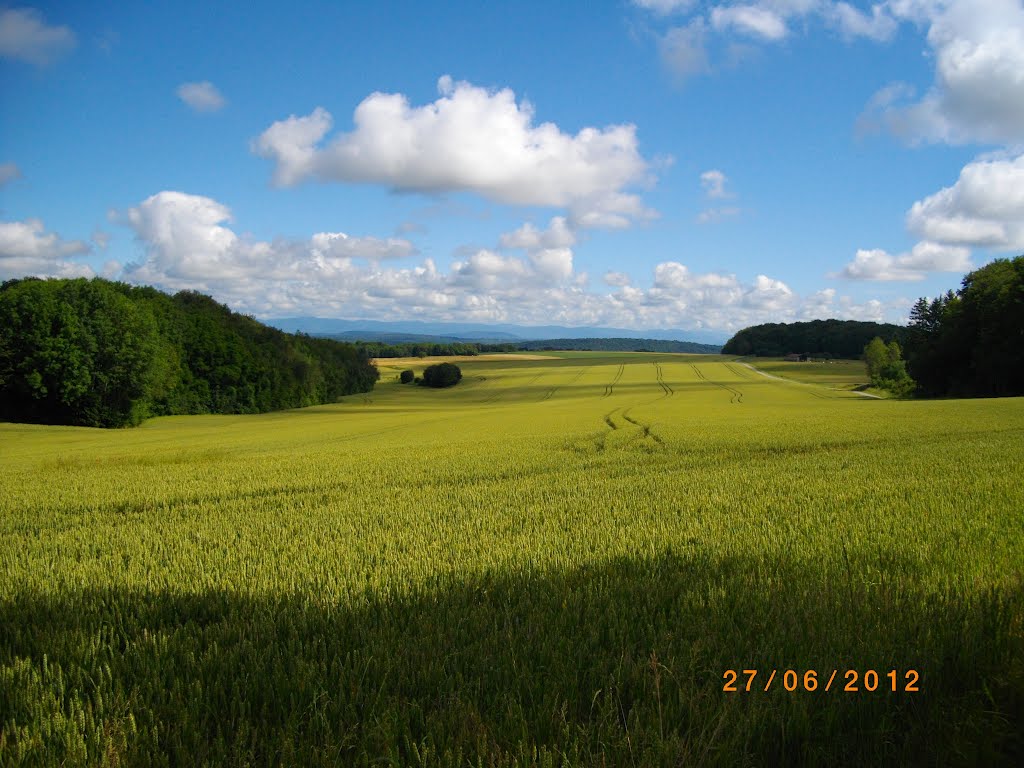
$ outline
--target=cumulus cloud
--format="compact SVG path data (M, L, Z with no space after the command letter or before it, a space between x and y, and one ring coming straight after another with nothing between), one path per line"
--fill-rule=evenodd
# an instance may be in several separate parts
M3 164L0 164L0 187L4 186L10 182L23 177L19 168L15 163L7 163Z
M334 258L356 258L374 261L403 258L414 255L418 252L410 241L400 238L353 237L341 232L336 233L319 233L314 235L311 242L315 251Z
M733 28L748 35L772 41L780 40L786 36L788 32L785 22L777 12L757 5L718 6L711 10L710 19L713 27L719 30Z
M703 327L731 329L767 321L770 317L778 320L791 319L800 311L801 299L783 282L764 275L757 275L752 284L745 285L735 275L719 273L695 274L679 262L669 261L655 266L653 285L648 291L637 297L635 303L639 304L638 314L649 321L658 316L695 316Z
M963 168L956 183L914 204L907 215L907 227L921 237L944 243L975 247L988 247L1004 250L1024 250L1024 154L1011 159L976 160Z
M927 42L935 67L935 82L920 99L914 100L912 90L901 84L891 85L879 92L869 105L862 119L862 127L883 127L910 142L931 142L960 143L985 142L1011 144L1024 142L1024 6L1017 0L892 0L889 6L896 17L927 27Z
M443 76L438 83L440 98L423 106L412 106L403 94L372 93L354 110L354 130L327 139L333 124L332 115L320 106L307 116L292 116L269 126L252 144L253 152L274 162L274 182L285 187L309 180L383 184L395 190L434 193L469 191L499 203L569 208L580 221L589 221L595 226L614 226L644 210L637 197L623 189L649 181L649 165L638 151L635 125L614 125L603 128L588 127L571 136L552 123L535 123L533 106L517 101L511 89L493 91Z
M174 191L162 191L127 211L120 219L135 232L145 251L145 259L126 267L126 274L137 281L152 283L171 289L194 288L213 291L232 281L242 284L338 276L351 269L353 259L376 261L414 255L415 249L408 240L394 238L354 237L338 232L315 233L308 241L277 240L272 242L254 241L240 238L224 223L230 221L230 209L211 198Z
M533 273L543 281L550 280L563 281L573 277L573 252L571 247L576 241L576 233L564 217L553 217L545 230L539 230L529 222L512 232L501 235L499 242L501 249L525 249Z
M761 274L747 284L732 274L695 273L682 263L670 261L656 265L648 287L639 287L627 273L606 273L604 283L612 292L588 290L586 275L576 271L566 223L554 218L545 229L525 226L505 237L503 247L521 254L477 248L443 271L430 259L402 267L379 256L412 254L410 243L319 232L305 240L252 241L238 236L230 225L230 209L210 198L177 192L160 192L119 216L120 221L133 229L142 247L142 259L125 267L123 278L172 290L188 288L206 291L238 310L269 317L296 314L349 317L561 324L576 326L605 325L633 328L671 327L733 329L760 322L796 319L810 312L832 317L842 309L843 298L813 296L804 301L782 281Z
M79 240L64 241L58 234L46 231L43 222L37 219L27 219L23 221L0 222L0 280L29 276L46 277L66 277L93 276L93 271L86 265L67 261L72 257L87 254L91 247Z
M76 40L74 33L66 26L48 26L39 10L28 8L0 10L0 56L23 61L38 66L48 65L75 47Z
M499 244L502 248L531 250L541 248L557 248L570 247L576 243L576 234L568 223L565 217L553 217L545 230L538 230L532 223L526 223L513 232L501 235Z
M894 256L881 249L858 250L853 261L846 265L838 276L847 279L877 281L917 281L925 279L931 272L966 272L972 269L969 249L930 242L919 242L910 252Z
M825 11L826 16L840 31L843 36L849 39L858 38L865 38L879 42L889 41L895 33L898 27L898 22L891 14L886 4L879 3L872 6L869 14L844 2L837 2Z
M907 229L922 239L909 253L894 256L881 249L859 250L852 261L837 276L858 280L902 281L923 279L931 272L966 272L973 269L970 257L972 247L1009 251L1024 250L1024 154L1015 157L999 156L975 160L963 168L955 184L913 204L906 216Z
M215 85L208 81L190 82L180 84L176 90L177 96L187 105L194 110L200 112L211 112L220 110L225 106L226 101Z

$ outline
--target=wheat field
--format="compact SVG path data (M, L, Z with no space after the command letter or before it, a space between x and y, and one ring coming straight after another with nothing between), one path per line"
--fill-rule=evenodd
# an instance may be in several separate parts
M1014 764L1022 753L1024 699L1024 400L879 401L846 391L767 378L727 358L658 354L557 353L544 359L459 360L465 378L449 391L397 383L408 361L381 361L376 391L331 405L261 415L165 417L127 431L0 424L0 765L511 765ZM825 690L825 678L853 670L860 686ZM738 672L737 691L728 691L728 669ZM869 670L884 682L868 691Z

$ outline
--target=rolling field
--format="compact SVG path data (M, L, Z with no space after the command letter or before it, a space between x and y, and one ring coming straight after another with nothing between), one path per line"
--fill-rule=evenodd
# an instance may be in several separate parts
M834 389L769 379L727 358L648 354L559 353L544 360L458 360L465 378L451 391L397 384L406 361L383 361L376 391L337 404L263 415L166 417L121 432L0 423L0 765L749 765L1016 764L1024 752L1024 400L878 401Z

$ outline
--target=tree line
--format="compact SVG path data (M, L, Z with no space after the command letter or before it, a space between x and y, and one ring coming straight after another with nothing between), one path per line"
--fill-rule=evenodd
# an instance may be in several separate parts
M995 397L1024 395L1024 255L1009 259L997 259L965 276L959 289L932 299L921 297L911 309L908 327L864 322L829 320L787 324L767 324L746 328L734 335L721 350L726 354L768 356L802 353L814 357L865 358L873 384L903 396L912 393L926 397Z
M616 337L614 338L564 338L521 342L517 346L517 351L558 350L587 351L625 351L667 353L716 354L721 351L721 346L685 341Z
M515 351L515 344L484 344L472 342L409 342L389 343L378 341L354 341L355 345L360 349L365 351L369 358L394 358L444 356L476 356L482 352L501 351Z
M920 298L912 308L904 352L909 373L917 383L918 391L927 396L983 397L1024 395L1024 255L1009 259L998 259L964 277L960 289L932 299Z
M150 287L138 287L100 279L44 280L29 278L4 282L0 288L0 420L103 427L132 426L151 416L214 413L255 413L332 402L342 396L371 390L379 375L363 349L333 340L285 333L233 311L202 294L187 290L171 296Z
M555 339L492 343L482 342L415 342L387 343L379 341L355 341L358 347L365 349L370 358L393 358L443 356L475 356L480 354L548 350L597 351L626 351L672 353L698 353L717 354L721 350L720 346L683 341L629 338L565 338Z
M805 322L764 324L746 328L736 333L722 348L722 354L746 356L777 357L795 353L817 358L857 359L861 356L866 345L875 337L880 337L886 343L894 340L903 345L907 329L898 325L869 322L830 319Z

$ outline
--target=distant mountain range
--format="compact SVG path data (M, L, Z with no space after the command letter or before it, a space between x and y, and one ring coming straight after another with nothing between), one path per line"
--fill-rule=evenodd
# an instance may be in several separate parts
M720 346L726 341L727 335L719 332L703 330L659 329L643 330L599 327L529 326L509 324L459 323L445 322L352 320L310 317L264 319L267 324L292 333L302 332L312 335L329 335L333 337L397 343L401 341L462 342L497 343L554 339L605 338L639 338L683 342L687 341Z

